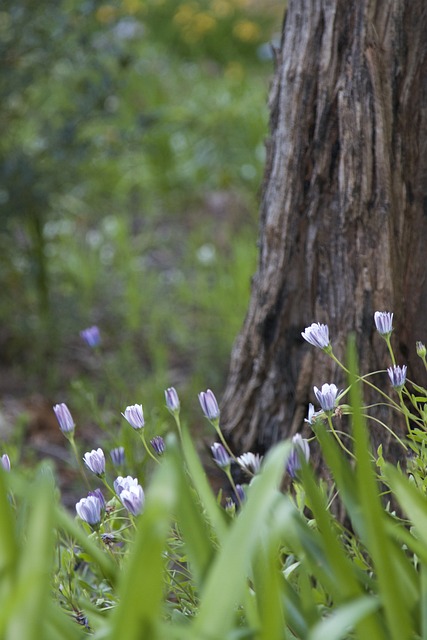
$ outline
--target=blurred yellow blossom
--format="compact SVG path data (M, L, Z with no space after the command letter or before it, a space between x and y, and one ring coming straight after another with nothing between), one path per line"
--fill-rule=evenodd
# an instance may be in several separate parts
M209 31L215 28L217 22L210 14L201 12L194 17L194 21L193 23L194 29L198 35L203 35Z
M242 80L244 76L244 69L242 65L238 62L233 62L229 63L225 69L224 74L227 78L231 80L238 81Z
M247 20L241 20L236 23L233 28L233 33L235 37L244 42L253 42L258 40L261 35L261 31L259 26L255 23L251 21Z
M212 10L215 15L219 18L224 18L228 16L234 12L234 9L231 3L226 0L215 0L212 4Z
M116 18L117 12L116 8L111 5L101 5L96 12L96 19L100 22L104 24L108 23L112 21Z
M187 3L180 5L173 18L173 22L179 25L185 25L191 22L193 18L197 11L198 7L196 3L190 2L192 3Z
M122 0L123 7L126 13L131 14L131 15L136 13L142 8L141 5L142 5L141 0Z

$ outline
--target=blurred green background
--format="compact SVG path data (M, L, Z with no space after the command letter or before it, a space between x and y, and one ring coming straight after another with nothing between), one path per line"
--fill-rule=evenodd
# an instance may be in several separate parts
M183 396L210 387L220 393L224 385L231 346L244 318L257 257L258 203L268 122L267 95L273 67L270 43L278 38L284 3L241 0L127 0L105 3L88 0L5 0L0 9L1 83L0 122L0 318L1 394L23 396L38 393L52 400L88 404L88 385L105 405L163 400L163 388L174 384ZM80 330L97 323L103 336L101 353L92 353L79 337Z

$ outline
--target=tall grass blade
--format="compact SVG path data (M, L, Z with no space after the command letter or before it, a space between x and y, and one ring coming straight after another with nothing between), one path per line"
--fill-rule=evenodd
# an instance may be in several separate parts
M159 634L159 622L161 618L165 580L164 576L166 559L165 549L176 500L176 481L171 462L165 459L153 478L147 494L144 512L138 519L138 530L119 585L119 603L112 616L110 640L138 640L142 638L163 640Z
M384 511L380 501L379 490L371 458L371 449L367 430L364 418L362 414L362 401L357 373L357 360L354 337L349 340L348 351L348 360L350 391L350 402L353 412L354 452L357 460L356 475L358 491L366 535L364 541L370 553L376 570L379 589L387 623L389 638L393 640L408 640L412 637L410 611L408 606L407 595L401 581L401 575L396 569L396 560L390 561L400 551L390 538L387 531Z
M267 456L263 471L252 483L247 500L239 516L234 522L215 559L205 585L198 615L193 627L194 637L201 638L207 637L225 638L230 629L238 605L242 600L254 554L261 534L268 537L268 520L274 505L283 497L276 490L283 474L286 456L289 450L289 444L285 443L278 446Z

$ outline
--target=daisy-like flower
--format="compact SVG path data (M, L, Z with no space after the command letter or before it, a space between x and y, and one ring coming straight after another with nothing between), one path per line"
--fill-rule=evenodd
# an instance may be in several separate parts
M113 448L110 452L110 456L114 466L120 467L124 464L125 456L125 451L123 446L118 446L120 447Z
M418 356L423 359L424 358L425 358L427 354L427 350L425 345L422 342L418 341L416 343L416 351Z
M119 476L114 480L113 486L115 491L119 497L122 490L128 490L132 487L138 485L138 479L130 476L125 477Z
M258 454L259 453L255 454L251 452L246 452L237 458L237 462L241 468L245 471L250 475L255 475L259 472L261 464L263 457Z
M311 425L315 422L320 413L323 413L320 411L315 411L314 409L314 405L310 402L308 408L308 413L307 418L304 419L304 423L305 422Z
M300 434L295 434L292 439L292 444L293 446L289 457L287 463L287 471L292 478L295 478L299 469L301 468L301 459L303 456L308 463L310 456L310 449L308 440L303 438Z
M94 348L100 345L101 339L100 331L97 325L88 328L80 331L80 336L89 347Z
M142 405L135 404L127 407L126 408L122 415L135 430L139 430L139 429L143 428L145 423L144 418Z
M330 346L329 333L329 329L327 325L313 322L311 326L306 328L301 334L304 339L312 345L321 349L325 349Z
M65 434L72 433L75 428L75 424L70 412L66 404L64 403L54 405L53 409L59 424L60 430Z
M222 444L218 443L214 443L211 447L213 458L218 467L225 469L229 468L231 461L231 459L225 448Z
M209 389L205 392L199 393L199 401L203 412L206 418L211 421L219 420L220 412L219 407L217 401L213 392Z
M142 511L144 505L145 497L144 492L140 484L130 486L128 489L124 489L119 493L119 498L125 508L134 516L139 515Z
M103 450L99 447L97 450L93 450L84 454L83 459L88 469L96 475L101 476L105 473L105 458Z
M77 514L82 520L86 522L93 527L98 525L100 523L101 519L102 504L98 497L93 495L89 495L89 496L80 500L76 505L76 510Z
M155 436L149 441L152 446L156 454L160 456L165 452L165 444L164 439L160 436Z
M3 469L8 472L10 471L11 467L9 456L7 454L3 454L0 459L0 463Z
M173 414L179 412L180 408L180 403L179 398L177 392L174 387L171 387L165 390L166 408Z
M391 383L394 388L399 389L403 387L406 381L407 366L405 364L401 367L396 365L397 366L389 367L387 370Z
M381 336L386 337L390 335L392 331L393 313L387 312L382 312L376 311L374 314L374 319L377 331Z
M315 385L314 392L316 397L321 407L324 412L330 412L334 410L337 398L339 393L338 389L335 384L330 384L324 383L320 391Z

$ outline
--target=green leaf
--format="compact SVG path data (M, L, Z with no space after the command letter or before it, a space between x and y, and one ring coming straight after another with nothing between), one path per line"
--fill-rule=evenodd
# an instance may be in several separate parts
M235 520L214 561L206 581L200 604L199 614L193 626L194 638L210 637L214 628L216 637L225 638L230 629L238 605L243 599L252 560L261 536L268 536L268 517L277 502L283 500L283 496L276 491L283 473L286 456L289 451L290 443L284 443L274 448L266 458L262 473L254 478L248 492L248 498L239 515ZM288 509L289 518L293 510Z
M310 630L307 640L341 640L344 638L348 638L348 634L365 618L376 611L380 605L378 598L371 596L365 596L357 599L347 604L342 605L336 609L326 618L316 624L314 628ZM377 640L376 637L369 636L369 640Z
M119 586L119 603L112 616L110 640L139 640L143 638L160 638L158 624L160 619L163 600L166 543L171 523L173 510L176 502L176 481L171 463L165 458L154 476L146 497L144 512L137 520L137 531L132 550L126 562Z

